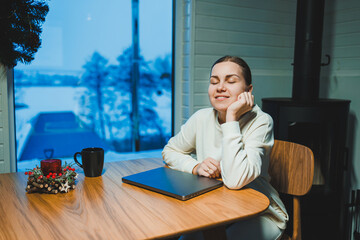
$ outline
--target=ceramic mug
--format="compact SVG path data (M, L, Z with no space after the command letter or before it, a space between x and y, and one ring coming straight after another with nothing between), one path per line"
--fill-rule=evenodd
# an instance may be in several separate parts
M85 176L88 177L96 177L101 176L103 170L104 158L104 149L102 148L93 147L89 148L85 148L80 152L76 152L74 155L74 160L79 167L83 168ZM77 155L81 155L82 163L81 165L77 159Z

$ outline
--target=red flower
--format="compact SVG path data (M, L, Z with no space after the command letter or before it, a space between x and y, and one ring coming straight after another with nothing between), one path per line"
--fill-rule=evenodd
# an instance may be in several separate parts
M45 178L49 179L51 177L49 175Z
M25 172L25 175L28 175L28 172Z
M62 173L59 173L59 176L62 176Z

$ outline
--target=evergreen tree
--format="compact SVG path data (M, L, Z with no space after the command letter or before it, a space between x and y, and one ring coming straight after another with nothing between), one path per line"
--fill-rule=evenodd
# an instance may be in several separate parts
M139 106L140 128L140 135L144 136L154 132L158 132L158 135L163 136L160 120L154 108L156 105L156 103L151 96L161 88L161 84L157 80L154 70L150 68L149 63L144 60L143 56L140 56L140 63L139 61L140 71L139 87L138 91L139 95L139 100L138 102ZM119 63L117 66L113 66L117 73L113 78L117 80L117 91L126 91L131 93L132 65L132 48L128 47L117 59ZM131 119L130 113L129 118Z
M85 73L83 75L81 80L84 85L87 86L91 93L90 93L95 99L96 104L94 105L90 98L89 104L92 105L91 117L95 122L99 121L99 134L101 138L106 139L105 130L105 125L103 95L103 87L106 83L108 74L107 64L108 60L106 59L97 52L94 52L90 60L82 67L85 69Z
M9 67L15 67L18 61L25 63L29 63L34 59L34 55L37 51L41 44L40 35L42 31L41 26L49 10L48 6L45 1L37 0L2 0L0 6L0 63Z
M171 91L171 71L172 73L171 65L172 67L171 58L171 54L168 54L163 57L159 57L155 59L152 65L153 71L158 81L157 80L157 85L159 88L160 93L162 90Z

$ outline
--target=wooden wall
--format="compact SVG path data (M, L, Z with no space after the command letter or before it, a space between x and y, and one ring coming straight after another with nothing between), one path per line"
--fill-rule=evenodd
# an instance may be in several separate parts
M207 93L208 83L209 79L210 67L215 60L224 55L236 55L242 57L248 62L253 74L254 93L257 104L261 105L261 98L267 96L290 96L291 92L291 86L293 46L295 29L294 25L295 21L295 2L291 1L238 1L228 0L224 1L214 0L207 0L201 1L195 0L195 6L196 15L195 20L195 32L194 59L195 69L193 77L194 81L194 111L209 105ZM281 87L280 89L271 87L274 84ZM270 88L263 88L264 84L270 86Z
M12 109L9 109L9 104L13 104L12 98L13 94L12 91L9 91L9 84L8 79L12 78L12 76L7 69L0 64L0 173L5 173L13 171L16 169L13 153L15 153L15 148L14 144L10 144L14 139L14 132L10 130L14 124L14 120L12 112ZM8 100L12 100L9 102ZM9 160L12 159L13 161Z
M256 103L261 106L261 97L290 97L292 84L292 66L294 47L296 11L296 0L290 0L244 0L240 1L234 0L186 0L184 1L176 1L177 7L177 15L182 14L183 18L177 18L177 21L182 21L183 25L177 24L180 29L176 27L175 60L176 64L175 77L175 83L182 82L176 90L175 105L180 104L182 108L175 108L175 133L179 130L180 125L193 113L197 110L209 106L207 91L211 64L216 60L224 55L238 55L248 62L253 74L254 95ZM177 50L183 54L176 54ZM185 9L179 10L181 6Z

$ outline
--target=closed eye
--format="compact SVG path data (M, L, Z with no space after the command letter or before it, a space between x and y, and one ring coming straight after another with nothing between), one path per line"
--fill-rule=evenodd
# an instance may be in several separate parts
M217 78L213 78L213 76L210 80L210 84L215 85L219 83L219 80Z
M235 83L239 81L239 78L238 77L233 75L234 76L229 77L226 81L231 84Z

